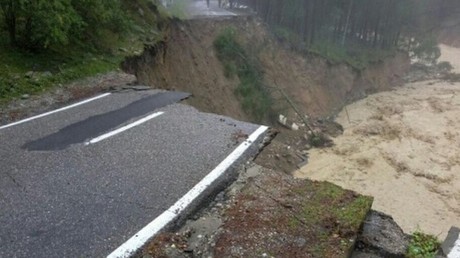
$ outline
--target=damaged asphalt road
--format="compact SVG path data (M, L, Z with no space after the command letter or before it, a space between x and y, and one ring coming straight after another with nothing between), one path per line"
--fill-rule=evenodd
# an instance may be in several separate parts
M172 101L156 104L152 102L165 100L154 94L166 94L155 91L141 91L114 94L65 110L0 130L1 155L0 186L0 257L99 257L106 256L178 200L234 150L240 141L233 136L242 133L251 135L259 126L212 114L202 113L191 107L180 104L167 105L181 100L186 95L170 95ZM92 144L87 144L88 140L124 127L144 117L162 111L158 116Z

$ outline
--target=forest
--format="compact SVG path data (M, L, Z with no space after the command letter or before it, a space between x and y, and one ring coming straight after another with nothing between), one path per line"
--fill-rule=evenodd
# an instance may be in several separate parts
M312 49L330 46L349 49L390 50L404 47L406 51L412 47L422 46L426 50L436 45L435 34L436 28L442 23L443 19L458 12L460 5L460 1L450 0L239 0L239 4L250 6L264 21L271 26L280 37L286 39L298 47Z
M159 26L168 19L167 14L160 11L156 2L148 0L5 0L0 0L0 59L2 63L0 67L0 104L13 98L43 91L53 86L117 69L125 56L141 52L144 44L154 41L159 34ZM24 76L28 73L34 76Z

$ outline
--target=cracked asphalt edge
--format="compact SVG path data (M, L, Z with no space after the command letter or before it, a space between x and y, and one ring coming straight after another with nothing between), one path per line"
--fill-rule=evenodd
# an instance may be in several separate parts
M238 177L239 173L247 161L253 160L260 151L271 139L268 126L260 126L257 130L250 135L248 139L244 141L225 159L210 173L169 209L155 219L107 256L107 258L112 258L131 257L139 255L142 251L143 247L152 239L160 233L180 228L186 221L191 216L209 205L218 194L223 191L235 181ZM208 183L204 183L208 176L212 176L215 171L221 169L220 166L223 166L223 170L219 174ZM244 150L231 160L230 164L226 165L227 161L240 147ZM187 197L191 192L193 198ZM197 192L196 188L201 188Z

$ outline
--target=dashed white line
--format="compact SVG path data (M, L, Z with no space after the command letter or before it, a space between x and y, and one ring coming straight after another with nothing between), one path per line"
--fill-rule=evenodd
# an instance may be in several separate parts
M124 258L129 257L163 229L167 225L176 219L189 205L213 183L224 174L227 170L237 159L241 157L244 153L258 138L261 135L269 128L265 126L261 126L253 133L249 136L247 140L242 143L228 156L213 170L172 206L138 232L127 241L106 257L109 258Z
M112 93L107 93L100 95L74 104L58 109L51 111L38 115L28 118L15 122L2 126L0 126L0 130L20 124L24 123L40 118L59 112L76 107L90 102L99 99L110 95Z
M94 144L101 141L118 134L122 132L144 123L150 120L163 114L165 113L163 112L157 112L148 116L138 120L132 123L119 128L115 130L102 135L90 140L90 141L85 142L85 145Z

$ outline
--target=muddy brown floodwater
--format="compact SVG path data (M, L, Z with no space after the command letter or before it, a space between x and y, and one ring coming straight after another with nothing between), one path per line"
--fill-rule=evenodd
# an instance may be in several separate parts
M345 109L339 114L337 120L345 129L344 134L334 139L336 145L332 148L311 150L309 164L294 173L296 177L328 181L358 192L375 197L373 208L393 216L397 223L408 233L419 230L436 235L443 240L451 226L460 226L460 83L450 83L442 81L424 81L409 84L391 91L372 95L347 107L348 115ZM460 49L442 47L444 60L449 59L456 69L460 71Z

